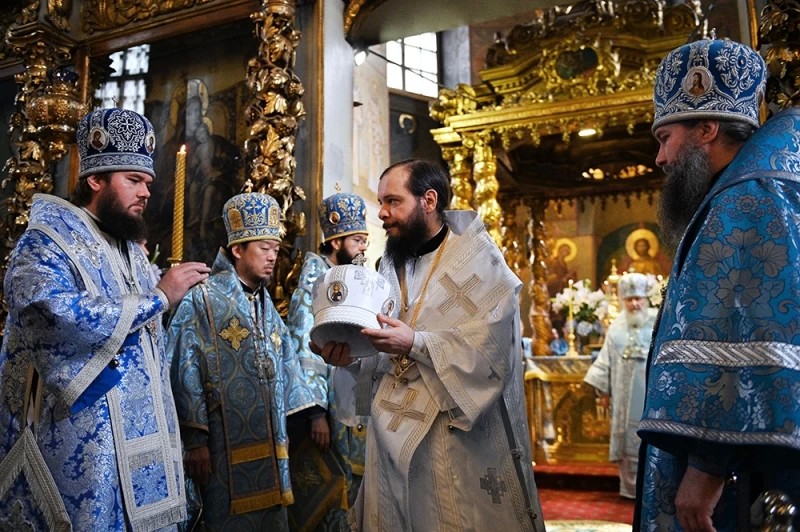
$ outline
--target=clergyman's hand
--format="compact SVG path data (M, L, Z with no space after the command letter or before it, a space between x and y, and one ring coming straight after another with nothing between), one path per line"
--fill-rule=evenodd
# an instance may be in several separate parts
M688 466L679 486L675 501L676 513L681 527L687 532L716 532L712 520L712 514L722 494L725 482L725 478L703 472L691 466Z
M405 355L409 353L413 345L414 337L414 332L407 324L400 320L392 318L383 314L377 314L378 323L387 327L378 329L366 328L360 332L367 337L374 347L379 351L392 354Z
M208 278L211 270L206 264L199 262L186 262L168 268L165 272L157 286L165 293L169 301L171 308L178 304L190 288Z
M211 474L211 461L209 447L199 447L185 452L184 457L184 463L186 472L191 479L200 484L208 484Z
M327 415L322 415L312 419L310 432L311 438L317 446L320 451L324 452L328 449L330 442L330 430L327 418Z
M350 357L350 346L346 343L339 343L332 341L327 342L322 348L312 341L309 342L309 347L312 352L322 357L326 363L335 366L346 366L352 363L353 361L352 357Z

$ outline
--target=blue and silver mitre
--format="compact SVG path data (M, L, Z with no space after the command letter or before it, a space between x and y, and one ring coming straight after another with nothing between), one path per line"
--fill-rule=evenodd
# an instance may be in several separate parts
M236 244L250 241L273 240L280 242L285 231L281 219L281 211L277 200L267 194L259 193L243 193L233 197L226 202L223 208L223 218L228 237L228 247Z
M80 161L78 178L108 172L134 171L146 173L154 177L153 158L156 141L153 126L147 118L131 110L112 108L94 110L82 118L77 129L76 136Z
M764 97L766 78L766 65L761 56L749 47L729 40L705 39L688 44L674 50L663 60L657 71L654 90L654 118L652 130L672 122L696 119L743 121L756 127L760 125L760 108Z
M323 242L327 242L333 239L354 234L367 234L365 201L359 196L351 193L340 192L324 199L320 204L318 210L320 223L323 234Z

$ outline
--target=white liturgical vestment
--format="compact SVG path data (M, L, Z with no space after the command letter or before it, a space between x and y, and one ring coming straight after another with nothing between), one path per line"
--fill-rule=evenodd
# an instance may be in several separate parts
M368 531L545 530L532 470L528 427L524 406L518 294L522 284L510 269L474 211L448 211L444 214L450 232L438 249L404 265L408 287L406 321L416 314L414 345L409 356L415 363L400 377L395 376L397 365L387 353L361 359L336 375L336 396L349 398L358 414L371 414L364 481L349 520L354 529ZM391 259L383 256L380 272L391 282L393 300L402 303L401 284ZM401 303L394 308L392 317L399 318ZM418 298L428 280L421 304Z

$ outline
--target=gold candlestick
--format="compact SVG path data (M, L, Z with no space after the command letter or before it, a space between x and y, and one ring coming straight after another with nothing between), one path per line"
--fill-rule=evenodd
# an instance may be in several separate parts
M610 274L607 280L609 287L609 302L608 311L605 322L606 328L617 318L620 312L620 302L618 294L618 283L621 277L618 272L616 264L616 259L612 259Z
M175 183L174 202L172 245L172 256L168 259L171 265L181 264L183 255L183 243L185 188L186 160L186 148L183 144L176 157Z
M568 330L568 350L565 356L579 356L575 346L575 341L576 337L575 333L574 312L574 301L573 280L569 278L568 283L570 292L570 296L568 314L568 321L569 325Z

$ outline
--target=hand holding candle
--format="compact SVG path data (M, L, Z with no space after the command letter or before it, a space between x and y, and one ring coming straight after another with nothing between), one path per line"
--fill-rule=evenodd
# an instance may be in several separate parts
M186 148L183 144L176 157L174 203L172 245L172 254L168 261L173 265L178 264L182 261L183 251L184 200L185 192L186 156Z

